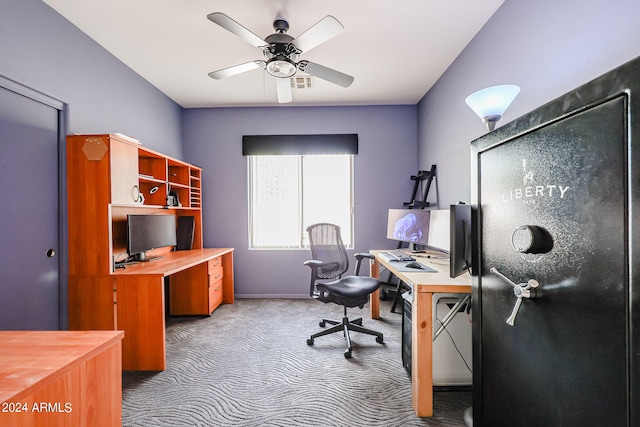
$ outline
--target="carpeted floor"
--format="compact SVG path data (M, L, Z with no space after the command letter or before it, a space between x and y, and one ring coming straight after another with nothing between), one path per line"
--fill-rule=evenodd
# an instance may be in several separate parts
M171 318L167 320L167 369L162 372L123 372L123 426L180 426L381 426L463 426L462 413L471 403L471 393L462 391L435 392L433 418L416 418L411 405L411 382L401 363L401 315L389 312L389 302L382 302L382 320L370 320L368 308L349 310L351 318L363 316L365 326L384 333L384 344L378 344L372 336L352 332L353 358L344 358L345 341L341 333L318 338L312 347L305 343L309 335L320 330L318 323L322 317L337 319L342 318L342 308L334 304L323 304L311 299L238 299L235 304L220 306L211 317L191 317Z

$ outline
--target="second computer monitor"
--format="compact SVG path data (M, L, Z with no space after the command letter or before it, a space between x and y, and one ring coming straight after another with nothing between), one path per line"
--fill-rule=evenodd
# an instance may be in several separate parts
M388 214L387 237L389 239L409 243L412 250L417 250L416 245L448 253L449 249L449 210L396 209L389 209Z
M412 244L427 245L428 243L430 214L429 210L409 209L389 209L388 214L387 239L395 240Z
M430 210L430 222L428 240L428 246L432 249L449 254L450 248L450 209L445 209L443 210Z

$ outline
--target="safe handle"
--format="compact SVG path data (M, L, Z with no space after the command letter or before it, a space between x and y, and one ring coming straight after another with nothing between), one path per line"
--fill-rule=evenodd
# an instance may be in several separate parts
M490 272L498 276L504 281L512 286L516 299L515 304L510 316L506 319L506 323L511 326L514 326L516 317L522 304L523 298L529 299L536 295L530 290L539 287L539 282L534 279L530 279L525 283L521 283L517 284L505 276L494 267L491 267Z

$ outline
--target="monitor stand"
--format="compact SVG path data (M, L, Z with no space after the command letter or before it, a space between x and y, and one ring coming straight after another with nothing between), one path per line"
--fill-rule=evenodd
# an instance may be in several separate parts
M137 261L142 262L151 262L160 260L164 258L164 256L150 256L152 257L147 256L146 252L143 251L137 255Z
M425 251L426 250L418 249L417 248L417 244L413 243L409 243L409 251L412 253L424 253Z

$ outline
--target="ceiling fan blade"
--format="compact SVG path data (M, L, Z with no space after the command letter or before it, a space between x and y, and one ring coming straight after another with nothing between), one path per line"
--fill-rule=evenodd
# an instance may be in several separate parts
M291 86L290 78L276 78L276 87L277 93L278 103L287 103L292 101L292 97Z
M303 52L305 52L323 43L341 33L345 29L337 19L330 15L327 15L317 23L308 29L302 34L295 39L292 43Z
M208 73L209 77L217 80L229 77L259 68L263 68L266 62L259 60L257 60L233 66L212 72Z
M299 62L298 67L300 71L304 72L335 84L346 88L350 86L354 80L354 77L324 66L304 60Z
M215 12L207 15L207 18L218 25L234 34L254 46L260 48L269 45L265 41L255 34L223 13Z

